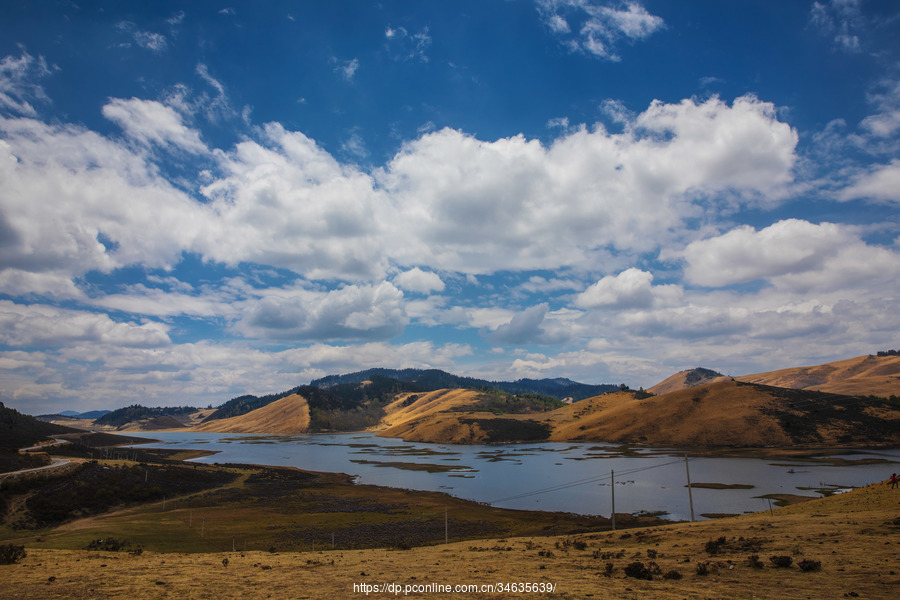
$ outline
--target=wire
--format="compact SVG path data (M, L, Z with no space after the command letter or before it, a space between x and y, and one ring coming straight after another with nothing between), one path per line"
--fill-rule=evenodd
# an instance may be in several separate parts
M488 503L492 505L497 503L509 501L552 492L588 484L600 481L611 479L611 475L602 475L573 481L549 487L526 492L492 501ZM679 459L669 462L622 471L618 475L625 476L644 471L674 464L682 462L685 459Z

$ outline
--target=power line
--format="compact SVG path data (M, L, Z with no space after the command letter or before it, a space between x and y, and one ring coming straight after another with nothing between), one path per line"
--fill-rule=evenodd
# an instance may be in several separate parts
M603 476L590 477L527 492L499 499L489 502L489 504L495 504L542 494L558 491L605 480L611 480L611 475L601 475ZM681 462L682 458L673 461L619 472L619 476L625 476L652 469L670 465Z

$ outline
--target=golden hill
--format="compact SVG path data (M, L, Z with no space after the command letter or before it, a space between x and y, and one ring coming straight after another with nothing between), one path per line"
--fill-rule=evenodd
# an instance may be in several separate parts
M293 394L243 415L211 421L192 427L194 431L225 433L288 434L304 433L308 431L310 420L309 408L306 400L301 396Z
M379 435L414 441L449 443L481 443L523 441L594 441L699 447L824 446L841 444L872 445L900 445L900 409L882 402L816 392L784 389L728 380L705 384L655 396L647 396L634 392L617 392L583 400L548 413L525 415L495 415L487 413L435 412L401 422L397 420Z
M474 404L478 401L480 394L474 390L462 389L443 389L425 393L406 393L398 395L397 399L385 407L386 415L377 429L388 428L396 424L404 423L420 419L441 412L449 411Z
M740 381L790 388L804 389L851 395L874 395L884 397L900 394L900 356L879 356L867 355L844 360L813 366L790 368L738 377Z
M651 387L647 391L654 394L661 394L696 386L702 384L731 379L708 369L696 368L687 370L681 371L673 375Z

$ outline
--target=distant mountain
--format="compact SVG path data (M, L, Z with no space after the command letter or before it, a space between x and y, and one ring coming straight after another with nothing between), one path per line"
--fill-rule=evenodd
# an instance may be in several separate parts
M111 412L110 410L98 410L83 412L80 413L72 410L66 410L52 415L41 415L37 418L58 416L67 417L75 419L96 419Z
M341 375L333 375L311 381L309 386L327 388L341 384L354 383L358 384L370 380L376 375L414 384L422 391L434 391L440 389L462 389L495 388L513 394L538 394L550 396L559 399L571 398L576 401L595 396L620 389L619 385L605 384L593 385L576 382L565 378L547 379L521 379L511 382L493 381L455 375L441 370L433 369L401 369L372 368L367 370Z
M79 431L75 429L59 425L43 422L32 416L24 415L13 409L5 407L0 401L0 448L7 449L12 449L31 446L41 441L52 437L57 434L72 433Z

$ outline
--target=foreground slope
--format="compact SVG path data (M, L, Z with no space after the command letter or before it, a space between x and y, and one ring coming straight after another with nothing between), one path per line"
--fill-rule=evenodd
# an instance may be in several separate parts
M752 598L788 600L855 597L878 599L895 598L900 581L897 554L900 492L881 482L852 492L761 513L711 521L563 536L488 539L417 548L413 552L388 549L302 552L223 552L204 554L170 554L28 549L28 556L20 564L0 566L0 576L12 596L37 600L61 598L195 599L294 598L340 599L367 596L360 584L397 584L397 593L382 590L368 595L379 598L402 596L405 592L419 596L504 599L525 597L669 600L715 598ZM526 583L551 584L554 592L540 595L479 587ZM461 592L442 594L410 587L439 584L477 586ZM627 576L629 565L639 562L649 570L650 581ZM777 568L771 557L790 557L791 566Z
M867 396L872 395L884 397L895 395L900 396L900 356L894 355L878 356L867 355L814 366L789 368L737 377L739 381L789 388L805 389L842 394Z
M310 415L308 403L303 397L293 394L259 408L243 415L205 422L194 427L194 431L222 433L290 434L304 433L308 431L310 422Z

